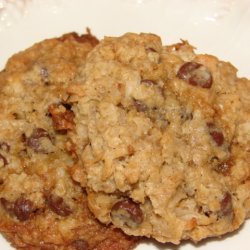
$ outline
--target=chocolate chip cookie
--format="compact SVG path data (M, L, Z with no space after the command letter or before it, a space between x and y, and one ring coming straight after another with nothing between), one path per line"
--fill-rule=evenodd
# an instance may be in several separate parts
M250 215L250 81L236 76L237 70L229 63L221 61L214 56L203 54L196 54L193 47L186 41L169 46L163 46L160 38L152 34L135 34L129 33L119 37L106 37L88 56L83 74L85 79L83 83L68 90L71 99L76 101L73 107L75 116L76 134L71 136L73 143L77 145L83 165L75 165L71 172L72 178L88 189L88 201L91 210L100 221L107 224L111 223L131 235L152 237L161 242L171 242L177 244L182 240L190 239L196 242L204 238L223 235L239 228Z
M70 33L59 38L46 40L37 44L26 50L13 56L8 62L5 69L0 73L0 178L0 231L11 243L16 249L37 250L41 249L52 250L79 250L94 249L98 250L119 249L125 250L133 248L137 242L136 238L124 235L121 231L109 226L103 225L97 221L88 209L86 195L82 187L72 180L69 174L71 168L80 164L74 145L68 136L68 131L73 131L75 126L74 117L75 117L65 89L83 79L83 70L87 54L99 41L89 33L80 36L75 33Z

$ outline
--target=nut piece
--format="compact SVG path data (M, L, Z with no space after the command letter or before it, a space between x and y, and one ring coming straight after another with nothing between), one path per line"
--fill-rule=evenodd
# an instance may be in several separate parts
M74 115L73 111L69 110L66 107L65 109L65 105L59 104L51 104L48 108L48 110L52 117L53 125L56 130L61 131L73 130L75 125L74 120L75 115Z
M139 204L135 203L132 199L127 199L119 201L113 205L111 212L111 218L115 225L121 226L126 225L131 228L135 228L140 224L143 222L143 213L141 209L140 208Z
M49 208L55 213L63 217L65 217L71 214L72 212L71 208L64 202L63 198L53 194L49 194L51 195L47 196L47 203Z
M201 64L194 62L187 62L182 65L177 73L177 77L189 83L190 85L199 86L203 88L211 88L213 81L212 75L208 68Z

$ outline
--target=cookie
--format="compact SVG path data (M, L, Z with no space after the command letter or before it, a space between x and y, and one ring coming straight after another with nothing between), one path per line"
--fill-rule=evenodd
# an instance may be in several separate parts
M69 174L70 168L74 165L80 164L72 143L68 137L68 131L74 130L74 114L71 108L66 89L81 79L86 57L88 53L99 41L89 33L81 36L71 32L59 38L46 40L37 44L26 50L13 56L8 62L5 69L0 73L0 105L1 109L0 122L0 231L16 249L37 250L79 250L94 249L98 250L119 249L125 250L133 248L137 242L136 238L124 235L121 231L109 226L103 225L97 221L87 207L87 200L85 192L82 187L72 180Z
M71 97L76 102L73 106L77 133L71 136L73 141L78 147L83 165L73 167L71 173L74 180L87 187L89 207L100 221L107 224L112 223L129 235L152 237L161 242L171 242L177 244L186 239L196 242L208 237L219 236L238 229L250 215L250 81L236 76L237 70L229 63L221 61L214 56L203 54L196 54L193 47L186 41L169 46L163 46L160 38L153 34L137 34L129 33L119 37L106 37L88 56L83 74L85 81L73 90L69 90Z

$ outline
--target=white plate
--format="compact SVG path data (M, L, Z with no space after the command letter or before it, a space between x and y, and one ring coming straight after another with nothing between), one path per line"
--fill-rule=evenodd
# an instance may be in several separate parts
M160 35L164 43L178 42L180 38L185 39L198 48L198 52L217 55L221 59L233 63L239 70L239 76L250 77L250 0L244 0L90 0L0 0L0 68L3 68L7 60L12 54L28 47L34 43L43 39L60 35L67 32L74 31L82 33L86 27L90 27L93 33L100 38L106 35L120 35L128 31L139 32L152 32ZM202 242L196 246L188 242L177 247L168 244L164 245L146 242L137 246L138 250L172 249L177 250L195 250L199 249L206 250L234 250L238 248L242 250L249 250L250 242L250 221L248 221L242 229L237 232L219 240L214 239ZM12 249L4 239L0 237L0 250L6 250Z

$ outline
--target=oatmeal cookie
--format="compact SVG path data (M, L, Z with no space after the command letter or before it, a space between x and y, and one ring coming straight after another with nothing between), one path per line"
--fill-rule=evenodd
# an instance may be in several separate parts
M83 186L87 186L89 207L101 222L108 224L111 223L131 235L152 237L161 242L171 242L176 244L185 239L190 239L196 242L207 237L219 236L239 228L250 213L250 82L246 79L236 77L237 70L230 64L219 60L213 56L195 53L194 48L185 41L169 46L163 46L159 37L152 34L137 34L129 33L119 37L107 37L88 55L84 72L85 83L69 90L70 98L76 102L73 108L75 114L76 134L72 136L72 141L79 146L84 168L77 166L73 167L71 173L73 178Z
M37 250L85 250L89 249L104 250L112 249L119 250L131 249L138 242L136 238L124 235L121 231L109 226L103 225L97 221L88 209L86 195L82 187L72 180L68 172L72 166L79 164L78 158L74 150L74 146L68 137L67 132L74 129L74 115L65 90L70 86L81 79L87 53L99 42L90 33L80 36L75 33L70 33L56 39L49 39L37 44L21 53L14 55L8 62L5 69L0 73L0 106L1 110L0 121L0 231L11 243L16 249Z

